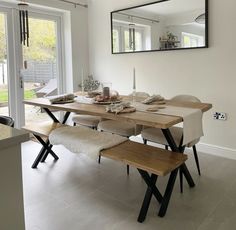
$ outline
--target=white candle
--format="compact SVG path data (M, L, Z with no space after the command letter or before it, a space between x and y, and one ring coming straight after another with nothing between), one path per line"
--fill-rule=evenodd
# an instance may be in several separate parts
M81 80L81 86L83 92L84 90L84 71L82 67Z
M135 68L133 70L133 90L136 90L136 81Z

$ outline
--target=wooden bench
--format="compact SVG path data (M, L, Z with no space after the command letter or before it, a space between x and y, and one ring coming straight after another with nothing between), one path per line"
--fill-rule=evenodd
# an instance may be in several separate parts
M169 202L172 193L176 178L179 168L187 159L187 155L180 153L176 153L166 150L151 146L146 145L131 141L127 141L117 146L102 151L101 156L109 158L137 168L143 179L147 185L147 189L140 212L138 218L138 222L142 222L145 220L151 199L152 195L155 197L160 204L159 215L161 217L165 216ZM166 188L164 195L162 195L156 186L157 176L165 176L170 174L170 176ZM151 172L150 176L148 172Z
M187 155L180 153L176 153L163 149L131 141L127 141L108 149L101 151L100 155L103 157L109 158L137 168L138 171L147 185L147 189L137 221L142 222L145 220L152 196L153 195L160 204L159 215L162 218L166 213L173 189L179 168L187 159ZM48 140L45 142L41 137L49 137L50 133L55 129L64 126L62 124L51 122L43 122L45 123L34 124L36 123L27 124L23 129L32 133L43 146L34 163L31 168L36 168L39 162L44 162L50 152L55 159L55 160L59 159L55 153L51 150L52 146ZM164 194L162 195L156 186L156 183L158 176L165 176L169 174L170 175Z
M52 146L49 141L48 138L50 134L54 129L64 126L63 124L51 121L46 121L48 122L42 122L36 123L34 122L28 123L23 127L21 128L33 134L36 139L41 143L42 147L32 166L32 168L37 168L38 164L41 162L45 162L46 159L49 153L53 156L55 160L58 160L59 158L52 150ZM46 138L46 141L43 139Z

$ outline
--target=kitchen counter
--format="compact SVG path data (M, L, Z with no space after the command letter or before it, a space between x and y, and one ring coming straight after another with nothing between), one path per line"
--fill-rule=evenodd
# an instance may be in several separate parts
M25 230L24 214L23 193L22 171L21 152L21 143L29 140L29 135L27 132L19 130L0 124L0 205L0 229L9 229Z
M29 133L28 133L24 131L12 128L11 127L0 124L0 150L1 150L10 146L24 142L29 140Z

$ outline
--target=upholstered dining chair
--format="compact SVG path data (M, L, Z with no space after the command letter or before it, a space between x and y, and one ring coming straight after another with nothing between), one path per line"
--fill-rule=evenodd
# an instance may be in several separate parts
M14 127L14 122L13 118L6 116L0 116L0 124L2 124L12 127Z
M142 127L143 126L136 125L129 122L124 122L113 120L107 120L99 122L98 126L98 130L103 132L108 132L114 134L120 135L128 138L134 135L137 135L141 133ZM136 95L134 96L141 98L145 98L151 96L147 93L143 92L136 92ZM127 164L127 174L129 174L129 167ZM98 161L100 164L101 158L101 156L100 155ZM132 94L131 94L128 96L132 96Z
M147 128L143 130L142 130L141 134L145 145L147 142L148 141L160 144L165 145L165 148L168 149L168 144L161 130L162 129L154 128ZM199 175L201 175L200 167L199 162L198 156L196 148L196 144L199 142L200 138L199 138L187 144L186 147L194 149L193 150L194 156L198 172ZM188 95L179 95L172 98L173 101L182 102L182 101L195 102L201 102L199 99L194 96ZM181 127L171 127L170 130L175 141L179 144L181 140L183 133L183 128Z
M72 117L73 125L76 126L77 124L80 125L88 127L93 129L97 129L98 124L101 120L102 119L98 116L88 115L83 115L77 114Z

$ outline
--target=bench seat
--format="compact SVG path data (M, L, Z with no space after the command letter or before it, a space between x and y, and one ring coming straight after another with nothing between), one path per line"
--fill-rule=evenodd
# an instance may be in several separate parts
M60 158L52 151L52 146L49 141L48 138L50 134L53 130L66 125L59 123L51 121L47 121L45 122L37 122L39 123L33 122L27 123L26 125L22 127L22 129L33 134L34 136L39 142L42 146L42 147L37 157L32 165L32 168L37 168L37 167L40 162L44 163L46 159L49 154L50 153L56 161L57 160Z
M160 207L158 215L161 217L165 216L171 196L178 171L184 164L187 159L187 155L181 153L177 153L151 146L146 145L128 140L120 144L100 152L101 156L115 160L134 167L138 169L138 171L147 185L147 189L138 218L138 222L142 222L145 220L152 196L160 203ZM52 150L52 145L49 141L48 138L51 132L55 129L65 125L53 122L44 122L42 123L34 123L28 124L22 128L32 133L43 146L34 163L31 168L36 168L39 162L44 162L49 153L55 158L55 160L59 159L56 154ZM156 183L158 176L165 176L170 174L169 179L163 196L156 185ZM46 142L41 138L47 137ZM93 141L88 138L88 143Z
M30 122L26 124L26 125L21 128L26 131L37 135L43 137L49 137L50 133L55 129L60 127L65 126L65 125L51 121L48 121L44 122L40 122L38 123L34 122Z
M127 164L136 168L141 169L160 176L164 176L168 174L177 168L184 163L187 159L187 155L179 153L174 153L170 151L163 149L131 141L127 141L117 146L101 151L101 156L108 158L110 158L114 160L124 162L122 163Z
M164 217L166 213L173 189L178 171L184 164L187 159L187 155L181 153L177 153L173 152L167 150L130 141L126 141L126 142L108 149L101 151L101 156L109 158L137 168L140 174L147 185L147 189L144 198L143 202L138 218L138 222L142 223L145 220L151 200L153 194L156 199L159 202L160 206L158 214L160 217ZM156 185L156 183L158 176L167 176L165 175L170 174L169 178L164 194L162 195Z

